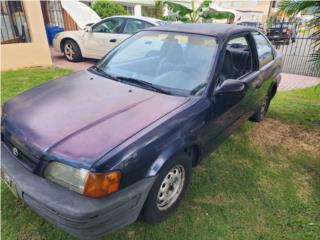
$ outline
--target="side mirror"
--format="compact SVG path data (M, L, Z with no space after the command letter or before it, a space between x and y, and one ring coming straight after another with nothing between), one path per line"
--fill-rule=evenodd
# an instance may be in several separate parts
M226 79L228 80L224 80L222 84L219 86L217 88L215 92L216 96L218 94L228 94L235 93L237 94L242 93L245 91L246 87L245 83L242 82L242 81L231 79Z
M85 26L84 29L85 32L91 32L92 31L91 26Z

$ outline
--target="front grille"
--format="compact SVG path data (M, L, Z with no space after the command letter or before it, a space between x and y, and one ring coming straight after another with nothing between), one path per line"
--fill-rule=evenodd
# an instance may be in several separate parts
M24 150L16 146L7 138L3 135L1 137L2 141L8 148L10 150L13 152L14 147L15 148L18 150L18 154L16 157L18 160L24 167L33 172L37 166L39 160L35 158L29 154Z

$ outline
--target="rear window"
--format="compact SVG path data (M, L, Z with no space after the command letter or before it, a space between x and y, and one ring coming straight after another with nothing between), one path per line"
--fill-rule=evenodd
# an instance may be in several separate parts
M284 28L288 28L289 24L287 23L275 23L277 24L272 24L272 27L275 28L282 28L280 27Z

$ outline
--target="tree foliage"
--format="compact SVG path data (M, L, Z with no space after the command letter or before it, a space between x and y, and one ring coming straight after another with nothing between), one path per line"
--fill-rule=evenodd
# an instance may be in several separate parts
M173 19L178 21L187 22L193 22L193 23L197 22L201 19L206 19L204 20L213 19L226 19L234 15L232 14L234 13L226 12L219 12L209 8L212 2L212 0L206 0L202 1L200 5L197 8L195 5L195 1L193 0L191 2L191 8L189 8L181 4L175 2L169 1L165 1L164 4L172 11L174 15L167 18L168 20L172 20Z
M102 18L118 15L128 15L128 14L127 10L122 6L123 5L117 4L108 0L95 0L92 5L92 9Z
M288 0L284 0L280 2L279 9L279 14L283 13L289 16L293 17L300 13L304 13L308 12L312 13L313 17L309 22L308 20L308 27L313 30L313 32L310 37L314 40L313 45L313 47L317 49L313 55L312 53L312 60L318 62L316 63L320 64L320 47L319 49L320 41L320 1L306 1Z
M154 11L153 17L157 18L158 19L162 19L163 17L164 6L163 5L163 1L159 0L158 0L155 2Z

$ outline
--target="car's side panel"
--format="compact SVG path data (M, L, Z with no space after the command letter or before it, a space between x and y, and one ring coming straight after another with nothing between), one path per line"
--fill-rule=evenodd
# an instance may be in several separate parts
M99 59L103 57L105 55L111 50L124 40L130 36L126 34L109 33L89 32L84 33L84 38L83 40L84 44L83 46L85 50L86 54L92 58L96 58Z

